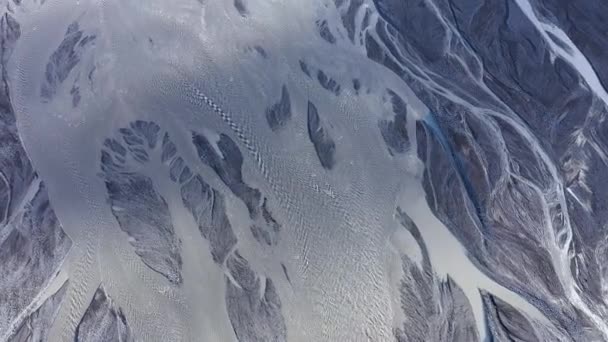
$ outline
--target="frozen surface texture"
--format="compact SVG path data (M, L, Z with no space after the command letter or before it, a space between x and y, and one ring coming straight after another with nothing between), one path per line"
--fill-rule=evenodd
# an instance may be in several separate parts
M608 37L608 4L598 0L347 0L275 1L253 0L144 0L0 0L0 341L367 341L424 342L515 341L608 342L608 193L604 184L608 169Z

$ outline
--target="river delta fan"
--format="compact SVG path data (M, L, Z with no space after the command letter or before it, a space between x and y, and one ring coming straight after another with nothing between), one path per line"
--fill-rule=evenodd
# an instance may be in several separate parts
M606 126L608 69L603 64L607 41L608 5L598 0L563 1L559 0L336 0L332 1L192 0L162 1L0 0L0 69L0 227L0 341L422 341L439 342L502 341L608 341L606 209L602 181L608 167Z

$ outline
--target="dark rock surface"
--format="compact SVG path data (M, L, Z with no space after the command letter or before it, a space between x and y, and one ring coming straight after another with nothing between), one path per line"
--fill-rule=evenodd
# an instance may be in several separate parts
M343 24L348 34L349 39L353 41L355 40L356 18L355 19L357 12L365 1L361 0L335 0L336 6L339 10Z
M217 146L222 155L218 154L205 135L198 133L192 132L192 140L194 145L202 162L212 168L219 177L233 193L245 203L251 216L254 217L258 214L261 198L261 194L259 190L251 187L244 182L242 174L243 156L239 148L231 137L225 134L220 134L220 138L217 142Z
M169 163L173 158L176 155L177 151L176 147L172 141L171 141L169 136L166 132L163 137L162 143L161 162L164 163Z
M20 204L30 185L36 176L29 159L22 145L17 131L15 114L12 105L8 85L8 79L6 67L14 46L21 34L21 29L19 24L10 13L5 13L0 20L0 30L2 46L0 53L2 84L0 88L0 228L5 225Z
M180 176L184 169L185 165L183 159L180 157L176 157L178 158L173 159L170 164L170 178L175 182L177 182Z
M116 218L120 227L132 240L130 240L136 252L149 267L166 277L169 281L175 284L181 284L181 242L175 235L166 201L155 190L151 179L143 175L136 173L129 174L123 173L118 177L107 178L106 185L110 202L113 208L112 212Z
M109 201L113 214L122 230L129 236L131 245L135 248L135 252L148 267L164 276L172 283L177 285L182 282L181 270L182 264L180 239L176 236L167 202L157 191L151 178L139 172L134 170L134 166L148 162L149 158L148 150L156 148L160 127L153 122L135 121L130 124L130 128L123 128L119 130L126 147L116 139L112 138L106 139L101 154L101 167Z
M281 266L286 279L287 279L288 282L291 283L291 281L288 271L287 266L286 268L285 264L281 263Z
M10 93L7 66L15 45L21 34L21 26L10 12L3 14L0 20L0 67L1 75L0 98L0 273L0 335L4 335L11 324L18 329L11 339L17 341L35 338L43 339L53 319L56 306L57 296L47 300L43 307L28 317L19 317L22 313L55 276L65 259L73 243L63 230L49 199L46 185L39 179L23 146L20 139ZM26 319L19 323L17 319Z
M274 245L278 243L281 226L272 216L267 207L267 199L259 190L248 185L244 180L242 174L243 160L243 156L239 148L233 140L227 134L220 134L220 138L217 142L217 147L222 155L219 155L206 136L199 133L193 132L193 143L202 162L211 168L231 191L236 196L244 203L247 208L250 217L254 222L250 229L255 239L262 244L270 245Z
M247 10L247 5L245 0L234 0L234 6L235 8L241 16L246 17L249 13L248 8Z
M160 131L160 127L155 123L150 121L137 120L130 123L130 126L133 131L141 137L143 137L145 140L149 149L155 149L158 138L158 135Z
M270 246L274 243L273 242L272 238L269 232L261 227L253 223L250 227L251 232L256 241L266 245Z
M130 342L136 340L132 333L129 325L121 308L116 305L104 290L102 285L97 290L92 300L79 323L77 326L74 339L75 342L85 342L89 341L94 342L108 342L121 341Z
M315 104L309 101L308 103L307 120L308 136L313 145L318 158L321 164L326 170L332 170L336 163L335 156L336 146L334 141L330 135L329 131L325 124L321 119Z
M264 48L258 45L257 44L254 48L259 55L265 59L268 58L268 54Z
M336 43L336 39L335 37L328 26L328 24L327 20L322 20L317 22L317 26L319 31L319 35L326 41L331 44L335 44Z
M181 187L181 193L184 205L193 215L200 231L201 235L209 242L213 259L217 264L222 264L237 242L237 240L227 216L224 195L212 188L204 181L200 175L196 175Z
M281 226L273 216L271 212L268 207L268 202L267 198L264 198L262 206L262 216L267 225L272 228L272 230L276 233L280 232Z
M280 100L276 103L272 105L267 109L265 114L266 120L268 124L272 131L277 131L284 127L288 123L292 116L291 103L289 92L287 87L284 84L281 89L281 95Z
M78 106L81 100L81 97L80 90L76 83L72 86L72 87L70 91L70 95L72 95L72 105L74 108Z
M304 73L309 77L313 77L311 75L310 69L307 63L302 60L299 60L299 64L302 71Z
M527 316L515 308L505 301L489 293L482 291L481 293L491 338L496 341L528 341L532 342L537 341L569 341L574 339L563 329L550 324L540 323L534 319ZM596 335L593 339L598 341L602 339L601 335Z
M189 167L187 166L185 166L182 171L180 175L178 180L180 184L183 184L193 176L193 174Z
M81 30L78 22L72 22L67 29L63 40L49 58L46 68L45 75L45 79L41 87L40 93L43 98L50 100L54 97L58 90L58 88L68 77L70 73L79 62L84 52L96 39L96 35L87 35Z
M489 317L491 334L494 339L500 341L518 340L525 341L541 341L534 331L533 327L526 317L524 316L514 308L505 302L487 293L483 296L484 302L484 309Z
M532 6L539 14L541 19L555 24L563 30L589 61L597 74L605 89L608 84L608 68L605 64L603 57L603 52L608 44L608 38L604 33L608 27L608 6L605 2L588 0L573 2L561 0L550 0L548 1L536 1L532 2Z
M8 342L26 342L49 341L49 331L57 316L57 314L64 298L68 287L69 282L66 282L57 292L53 294L38 308L24 320L13 335L9 338Z
M320 85L325 89L338 96L341 92L341 87L339 83L332 78L327 75L323 70L318 70L317 73L317 81L318 79Z
M271 278L261 279L251 268L248 262L236 251L227 259L227 267L234 282L227 278L226 302L227 310L238 341L287 341L287 332L283 316L281 311L282 305Z
M408 230L418 244L422 254L422 260L421 265L416 264L406 255L400 256L404 275L399 284L400 309L405 313L406 320L401 327L394 330L395 340L399 342L412 341L449 341L454 342L479 340L479 335L476 327L472 309L466 296L460 287L449 277L445 280L441 280L434 272L431 265L426 245L422 239L418 228L404 211L397 207L396 217L404 229Z
M3 275L0 281L0 303L11 303L6 305L0 305L0 331L6 329L31 302L55 275L70 249L72 242L65 234L50 204L46 188L42 182L33 198L25 204L23 209L3 230L0 236L0 271Z
M407 105L402 98L389 89L388 91L394 114L394 120L383 120L379 121L378 125L383 138L391 154L401 154L407 151L410 144L407 129Z
M312 310L297 318L316 319L323 305L337 313L317 327L298 321L312 336L349 335L339 340L385 340L388 333L395 341L607 341L608 337L608 198L605 184L608 173L608 2L597 0L342 0L296 3L231 0L225 7L199 0L183 11L183 4L126 6L124 14L86 9L86 1L49 19L60 8L43 0L7 0L0 21L0 340L7 328L16 329L10 341L45 341L62 302L81 308L84 294L97 290L86 268L105 261L100 241L71 241L58 221L65 216L55 214L51 200L76 183L87 208L100 209L99 196L107 195L106 213L112 213L134 252L158 277L145 276L168 300L185 299L191 284L182 285L182 248L171 215L176 208L191 214L216 266L224 272L226 312L238 341L286 341L290 317L284 316L278 292L287 289L295 298L282 298L291 311L300 286L313 284ZM134 341L122 310L100 286L82 318L68 313L61 329L77 327L75 341ZM390 208L421 181L428 206L441 223L419 228L404 210L396 209L399 236L383 228ZM95 188L71 144L90 143L84 128L96 133L123 120L122 115L163 119L135 120L108 137L91 135L104 188L90 199L84 191ZM428 240L425 229L449 229L477 278L465 283L460 269L449 269ZM384 260L387 236L408 239L390 246L391 269L361 274L350 285L346 268L331 262L348 259L341 253L368 253L354 268L358 272ZM36 299L63 267L69 270L69 286L40 302ZM172 141L159 122L179 134L180 128L192 131L191 150L182 151L182 138ZM289 163L293 151L313 151L312 165ZM384 326L360 298L393 305L378 309ZM186 30L193 17L195 34L173 34L166 45L162 33ZM350 320L358 327L333 329L331 319ZM377 293L355 293L367 283L382 287ZM281 242L302 247L284 258ZM116 279L101 279L118 291L126 291ZM66 258L73 243L84 257ZM309 189L323 196L308 207ZM58 146L36 146L49 137L56 138ZM187 109L164 108L179 98ZM182 56L192 53L192 65L182 68ZM136 21L128 17L130 6L138 9ZM307 104L306 122L296 114ZM323 225L353 228L321 231ZM59 179L49 173L55 170L67 172ZM294 330L291 340L307 340ZM374 181L391 188L382 193ZM402 250L414 242L420 250ZM377 148L388 152L364 156ZM282 231L296 232L296 236L281 236ZM14 48L20 58L9 61ZM372 136L374 147L361 139ZM167 63L175 73L160 70ZM238 51L248 54L241 64ZM177 339L193 339L186 332ZM166 50L184 44L186 49ZM425 206L411 201L413 209ZM13 101L21 111L15 116Z
M601 9L605 6L596 2L531 1L532 11L526 12L514 1L477 1L375 0L374 4L380 15L373 35L366 35L367 56L400 76L431 111L417 126L418 156L426 165L423 181L429 203L434 213L458 238L478 267L495 281L520 294L556 323L553 332L565 330L569 340L581 341L605 339L606 330L599 322L605 322L607 304L600 293L605 277L600 271L602 262L591 255L605 255L605 231L601 228L608 217L605 213L605 192L593 190L602 187L598 176L607 170L603 152L607 137L602 132L607 111L604 98L581 61L575 62L569 56L576 49L585 55L601 83L605 85L606 74L598 56L607 43L600 32L605 26ZM533 18L554 24L566 34L574 44L541 30ZM581 257L567 258L554 254L557 248L560 254ZM581 301L567 295L575 290ZM441 88L428 87L429 80Z
M358 79L353 79L353 89L358 93L361 88L361 81Z

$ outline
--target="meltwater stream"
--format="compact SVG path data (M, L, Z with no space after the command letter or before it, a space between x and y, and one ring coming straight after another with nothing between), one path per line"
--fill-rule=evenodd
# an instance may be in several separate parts
M338 13L323 20L316 18L328 5L324 2L278 4L261 1L182 2L174 6L159 2L49 0L43 9L18 18L23 28L11 62L11 90L21 139L38 173L47 185L52 204L73 245L61 274L70 281L66 297L52 328L49 341L67 341L83 331L95 301L106 296L131 335L147 341L196 341L200 340L279 341L390 341L403 323L395 319L408 303L399 283L387 269L388 250L398 207L415 222L430 255L434 285L450 277L469 299L460 313L470 304L479 339L491 341L481 290L505 301L535 324L555 324L524 298L482 273L470 260L466 249L431 211L422 184L422 163L417 159L416 124L430 111L399 76L366 57L361 45L347 45L348 28L332 31L326 27L338 27ZM399 264L408 257L418 261L419 248L399 250ZM357 16L357 34L365 31L362 22L378 20L376 12L365 19L364 12ZM443 305L444 294L432 293L428 307ZM407 114L395 113L397 98L407 105ZM145 198L127 194L140 191ZM396 141L408 135L407 144Z

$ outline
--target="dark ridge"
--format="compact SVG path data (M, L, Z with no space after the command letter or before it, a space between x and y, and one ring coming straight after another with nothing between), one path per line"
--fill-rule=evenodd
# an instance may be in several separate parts
M335 44L336 43L336 39L329 28L327 20L323 20L321 21L317 21L317 25L319 33L320 36L326 41L331 44Z
M127 151L117 140L108 138L107 140L106 138L103 145L108 148L112 150L114 152L124 157L125 156Z
M72 104L73 108L75 108L79 105L81 98L79 87L75 84L71 87L70 94L72 97Z
M246 6L245 0L234 0L234 6L241 16L246 17L249 13L249 12Z
M22 321L12 336L9 336L8 341L15 342L20 342L49 341L49 333L60 309L69 285L69 281L66 281L59 290L58 290L45 300L44 303ZM38 339L32 339L31 336L36 336Z
M144 163L149 161L149 156L147 152L144 148L140 147L129 147L129 152L130 150L131 154L135 160L141 163Z
M180 157L176 157L178 158L173 159L171 163L170 164L170 179L176 183L178 179L183 171L184 165L185 167L184 162L182 158Z
M387 55L380 45L372 35L368 31L365 37L365 43L367 55L368 58L386 67L392 71L396 74L400 76L403 72L402 68L393 60L392 56Z
M308 66L303 60L299 60L299 64L302 71L303 72L309 77L312 77Z
M75 342L86 342L90 341L107 342L117 341L132 342L136 340L132 334L131 329L121 308L116 306L112 300L106 293L101 285L95 293L93 298L76 328L74 339Z
M291 281L289 276L288 271L284 263L281 263L281 266L284 274L288 282L291 284Z
M143 145L144 141L140 138L136 136L132 130L128 128L120 128L119 131L121 133L126 144L130 146L139 145Z
M484 216L482 212L482 207L477 193L471 183L471 181L464 171L462 161L449 143L445 135L435 119L432 115L428 115L428 120L424 121L426 129L428 128L446 154L450 158L450 162L453 166L454 170L463 184L466 194L472 203L475 209L477 217L484 227Z
M234 233L226 212L225 201L224 195L219 192L207 184L200 175L196 175L183 185L181 189L181 195L183 203L193 216L198 226L199 232L209 243L213 260L218 264L222 264L237 242L237 239Z
M2 68L1 75L2 79L2 83L0 86L0 122L10 125L14 124L15 120L9 92L7 66L9 58L16 42L21 34L20 25L9 13L5 13L0 20L0 36L2 48L0 50L0 61Z
M323 168L327 170L333 169L335 162L335 152L336 148L335 143L322 123L315 105L309 101L308 104L307 125L309 138L313 144L317 156Z
M353 89L358 93L361 87L361 83L359 79L353 79Z
M268 57L267 52L261 46L257 45L255 46L254 47L255 51L259 53L261 57L262 56L265 60Z
M218 155L215 149L204 135L193 131L192 136L192 141L202 162L212 168L225 185L239 198L245 203L252 218L257 217L261 199L261 194L259 190L251 187L244 182L242 175L243 156L240 150L234 141L227 135L222 133L217 144L222 156Z
M9 224L0 228L1 237L0 242L0 272L2 279L0 286L0 309L2 313L0 319L0 331L4 331L12 321L18 319L20 315L53 278L72 247L72 241L65 233L52 207L45 184L41 182L39 188L31 199L24 203L19 215L15 215ZM16 192L22 190L17 188Z
M266 120L271 130L276 132L285 126L292 116L290 95L286 85L283 85L281 91L281 97L279 101L271 106L267 109L265 114Z
M262 215L264 222L257 221L249 227L255 239L259 242L266 245L271 246L278 244L278 237L281 230L281 226L272 215L268 208L267 199L265 196L261 209Z
M322 70L318 70L317 75L317 79L322 87L336 95L339 95L341 91L341 86L333 79L327 76Z
M174 144L170 139L168 133L165 133L162 142L161 163L166 164L170 160L177 154L177 150L175 145Z
M193 174L189 167L187 166L185 166L179 177L179 183L182 184L193 176Z
M393 121L384 120L380 120L378 124L380 130L383 138L388 148L391 155L404 153L408 149L410 144L407 129L407 105L404 100L391 90L387 90L390 97L394 114L395 113Z
M122 168L122 166L114 161L114 159L111 154L107 151L106 150L102 150L100 159L101 163L101 170L106 173L111 173L118 170Z
M270 233L263 228L255 224L254 224L250 226L250 228L251 232L255 240L261 243L272 247L273 243Z
M226 278L226 307L230 320L238 341L244 342L255 341L272 341L276 342L287 341L287 331L284 318L281 311L282 304L272 279L266 277L263 285L260 278L251 267L247 260L242 257L237 250L227 258L226 265L234 282ZM263 296L259 295L263 289Z
M130 242L136 253L150 269L164 276L171 284L178 285L182 283L181 270L182 266L181 249L181 242L175 233L167 203L163 197L155 190L153 182L149 177L136 172L126 171L122 172L105 172L105 184L112 213L116 219L121 230L131 237Z
M59 87L67 78L72 70L79 62L85 48L96 39L96 36L84 36L83 32L80 30L77 22L73 22L68 28L62 41L57 48L51 55L47 63L45 73L45 78L41 86L40 95L47 100L51 100L57 92Z
M526 341L535 342L533 341L542 342L535 333L535 330L526 317L513 307L500 299L484 291L481 292L485 314L488 324L491 337L497 340Z
M263 201L262 208L262 215L266 223L271 227L274 232L278 232L281 230L281 226L272 215L273 214L269 211L267 202L267 198L265 197Z
M341 16L343 24L348 34L349 39L354 42L355 31L356 25L355 21L357 12L361 6L364 0L350 0L348 8L344 12L343 10Z
M160 127L155 123L151 121L136 120L136 121L130 123L130 127L134 130L135 133L147 140L148 148L155 148L158 138L158 134L160 131Z

